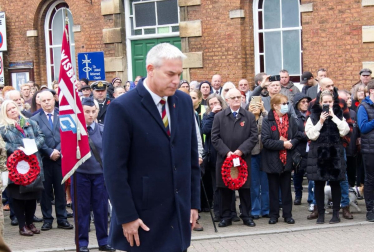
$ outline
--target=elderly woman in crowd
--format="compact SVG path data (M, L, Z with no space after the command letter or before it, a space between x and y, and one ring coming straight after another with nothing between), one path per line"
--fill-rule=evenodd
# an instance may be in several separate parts
M263 106L263 102L259 103L250 103L249 106L248 111L254 114L256 120L258 131L258 141L256 145L253 149L251 153L251 185L250 192L251 190L251 213L254 219L259 219L260 215L265 218L269 217L269 186L267 176L267 174L261 170L261 155L260 153L263 147L261 140L261 134L263 119L264 116L267 116L267 112Z
M332 224L340 222L339 214L341 197L340 181L345 180L346 167L346 163L344 159L344 149L341 138L349 133L350 129L348 124L343 116L343 112L339 104L338 95L334 100L333 94L327 90L317 95L315 104L312 106L310 115L305 126L305 130L306 134L311 141L308 154L307 175L308 179L315 181L315 197L318 210L318 215L317 224L323 224L325 212L324 205L324 188L327 180L331 187L333 206L333 215L329 223Z
M8 157L21 147L23 147L23 138L34 139L37 147L39 149L44 145L44 137L39 128L38 124L34 121L23 117L19 111L16 103L11 100L5 100L1 107L0 133L5 143L6 152ZM36 199L40 197L40 190L30 190L32 191L22 193L24 186L10 181L10 182L7 188L8 196L13 198L13 205L14 211L19 223L19 234L26 236L31 236L35 234L39 234L40 230L35 227L33 220L36 208ZM42 184L43 172L42 164L39 152L35 154L37 157L37 161L40 168L40 174L41 180L39 180Z
M271 97L270 104L271 108L266 119L264 117L261 135L261 139L263 144L262 157L262 170L267 173L269 184L269 195L270 207L269 218L270 216L269 224L275 224L278 222L280 206L279 205L279 189L282 198L283 214L284 221L289 224L294 224L295 222L292 216L291 174L293 163L292 156L293 152L292 149L296 146L299 141L298 125L295 119L289 112L289 104L287 96L280 94L276 94Z
M216 167L217 151L213 146L211 140L211 132L214 119L215 115L222 110L226 109L226 104L219 94L212 94L207 97L208 107L205 114L204 112L202 123L202 132L205 136L204 153L204 161L203 166L206 170L210 172L211 176L212 183L213 189L213 198L214 206L213 204L214 218L215 221L220 221L219 206L219 195L218 190L216 184ZM235 213L235 200L234 203L233 209Z

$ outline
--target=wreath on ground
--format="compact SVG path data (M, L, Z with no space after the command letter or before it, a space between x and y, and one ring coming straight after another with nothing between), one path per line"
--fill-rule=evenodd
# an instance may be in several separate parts
M14 184L19 185L26 186L30 184L36 179L40 172L40 167L38 162L37 157L35 154L28 156L22 151L20 150L16 150L16 151L12 153L9 157L7 161L7 167L9 171L9 178ZM28 168L27 166L29 166L28 172L24 173L20 173L18 169L17 168L18 165L23 166L23 170L24 170ZM20 164L21 161L25 161L21 163Z
M248 172L247 163L239 156L235 155L231 155L231 156L226 158L222 166L221 170L222 178L224 183L229 189L233 190L237 190L241 188L246 182L248 177ZM233 163L233 159L236 159L234 158L239 158L240 162L240 166L234 167Z

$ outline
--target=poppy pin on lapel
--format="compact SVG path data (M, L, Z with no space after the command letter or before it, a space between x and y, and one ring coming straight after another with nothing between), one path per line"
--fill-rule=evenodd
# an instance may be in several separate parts
M240 126L244 127L245 123L245 121L242 121L240 124Z

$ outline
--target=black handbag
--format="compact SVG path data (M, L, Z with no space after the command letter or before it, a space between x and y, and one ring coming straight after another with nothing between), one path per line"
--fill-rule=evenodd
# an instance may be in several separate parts
M44 190L44 188L41 176L38 174L37 178L30 184L25 186L21 185L19 187L19 192L20 194L34 192L38 192Z
M297 151L294 151L294 154L292 156L293 166L296 174L299 170L299 169L302 158L301 154Z

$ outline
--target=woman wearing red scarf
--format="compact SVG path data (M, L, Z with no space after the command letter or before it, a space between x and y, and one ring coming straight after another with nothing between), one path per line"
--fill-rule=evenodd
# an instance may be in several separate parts
M38 125L35 121L26 118L21 115L16 103L11 100L5 100L1 106L0 132L5 144L5 146L8 158L8 163L13 161L9 157L21 147L23 147L23 139L27 138L35 140L38 149L41 149L44 143L44 136L41 132ZM40 230L36 228L33 222L33 218L36 208L36 199L41 196L40 188L31 190L24 192L21 187L28 185L30 181L27 182L14 179L15 171L9 169L9 176L10 180L7 189L8 197L13 198L13 209L18 220L19 224L19 234L25 236L31 236L35 234L40 234ZM39 152L35 152L35 157L34 165L37 158L38 171L42 180L44 179L42 164ZM34 176L34 169L30 169L30 173L26 173Z
M284 221L289 224L294 224L295 222L292 216L291 174L293 161L292 157L293 153L293 150L298 143L301 136L298 132L298 127L295 119L289 112L289 104L287 96L281 94L277 94L272 97L270 102L271 108L267 117L263 119L261 137L263 145L262 156L263 165L262 166L262 170L267 173L269 185L269 203L270 207L269 218L270 216L269 224L275 224L278 222L280 206L279 205L279 189L281 191L283 214Z

